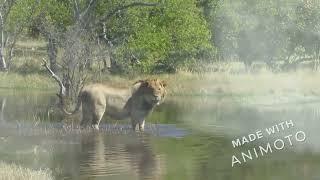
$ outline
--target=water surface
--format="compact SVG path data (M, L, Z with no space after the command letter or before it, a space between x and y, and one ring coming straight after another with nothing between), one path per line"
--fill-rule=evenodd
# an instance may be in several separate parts
M79 129L77 120L64 120L55 107L56 97L50 93L30 93L6 92L2 91L0 97L0 154L1 160L10 163L14 163L34 169L48 168L56 179L161 179L165 180L174 179L216 179L231 180L235 179L256 180L277 179L281 180L292 179L320 179L320 144L318 140L320 123L319 118L319 108L320 103L312 102L266 105L260 102L255 104L243 102L230 97L168 97L166 103L157 108L149 118L145 133L135 133L130 130L129 121L116 122L106 118L102 121L100 132ZM275 150L271 153L243 161L241 153L273 142L278 139L284 140L285 135L294 135L298 130L306 133L306 140L302 142L293 141L291 147L287 142L282 150ZM246 135L289 120L294 123L294 127L282 131L236 148L233 147L231 141ZM232 168L232 158L233 154L240 159L241 164L236 164Z

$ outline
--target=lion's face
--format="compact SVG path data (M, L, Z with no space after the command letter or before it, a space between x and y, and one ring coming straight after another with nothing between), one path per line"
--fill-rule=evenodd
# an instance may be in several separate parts
M149 79L147 80L141 80L136 83L135 82L135 86L138 86L137 93L139 93L144 99L148 104L153 105L159 105L164 99L166 95L166 84L164 81L157 79Z

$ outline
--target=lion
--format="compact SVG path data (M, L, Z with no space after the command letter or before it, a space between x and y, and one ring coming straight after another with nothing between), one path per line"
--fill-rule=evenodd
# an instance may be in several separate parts
M75 110L71 112L67 111L62 105L62 109L65 114L70 115L74 114L79 111L81 104L82 106L82 119L80 123L81 127L87 127L88 123L92 122L91 123L92 128L99 130L99 124L102 118L106 111L109 116L114 119L121 120L127 118L131 118L131 123L133 130L144 131L145 119L152 111L155 107L159 105L164 99L166 95L166 84L164 81L157 79L148 79L144 80L140 80L134 83L131 94L130 90L126 90L122 89L114 88L101 84L91 84L83 87L78 96L78 101ZM122 97L130 95L122 108L118 108L110 102L114 97Z

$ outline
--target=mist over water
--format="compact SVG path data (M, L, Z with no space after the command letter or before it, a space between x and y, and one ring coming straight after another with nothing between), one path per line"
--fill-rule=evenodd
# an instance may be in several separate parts
M317 176L317 171L311 170L320 167L313 163L320 151L320 144L317 140L317 127L319 127L319 103L280 105L271 106L242 104L229 97L222 98L208 97L172 98L156 109L147 121L146 133L132 133L129 128L129 122L125 121L117 123L104 119L102 123L100 132L80 131L77 127L71 128L60 123L60 117L53 114L49 116L45 107L49 107L56 102L50 102L50 95L17 95L5 96L7 102L3 112L0 135L0 153L2 160L17 163L30 168L49 168L57 179L86 179L90 177L114 179L167 179L171 177L177 179L186 178L185 170L202 179L217 178L221 175L235 177L244 177L246 173L250 173L253 179L269 179L275 174L281 178L302 179ZM289 133L295 133L296 129L304 130L307 136L306 141L283 150L256 159L237 167L231 167L231 156L243 152L281 137ZM247 144L240 148L233 148L231 141L235 139L279 123L291 119L294 123L294 128L253 143ZM292 171L307 166L310 171L298 171L295 177L291 177ZM279 169L278 163L279 159L286 168ZM272 174L260 173L266 169L273 172ZM34 117L43 117L39 123ZM14 113L18 108L20 113Z

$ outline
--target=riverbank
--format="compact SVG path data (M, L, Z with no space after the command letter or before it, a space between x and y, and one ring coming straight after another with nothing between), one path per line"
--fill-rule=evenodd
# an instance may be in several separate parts
M168 82L168 96L200 96L206 97L213 96L215 97L226 96L243 99L248 98L263 102L270 101L275 102L286 102L289 100L316 100L320 94L320 86L317 82L317 77L320 77L320 72L299 71L301 72L283 73L276 74L267 72L255 74L246 74L212 73L196 74L184 72L173 74L149 75L150 76L144 75L133 78L129 78L124 76L119 76L107 75L99 77L99 79L93 79L93 81L97 81L116 87L121 87L126 88L139 79L152 78L159 78ZM16 73L0 73L0 90L34 91L35 90L57 93L58 89L56 82L46 74L29 74L25 75ZM89 79L88 83L92 82Z

